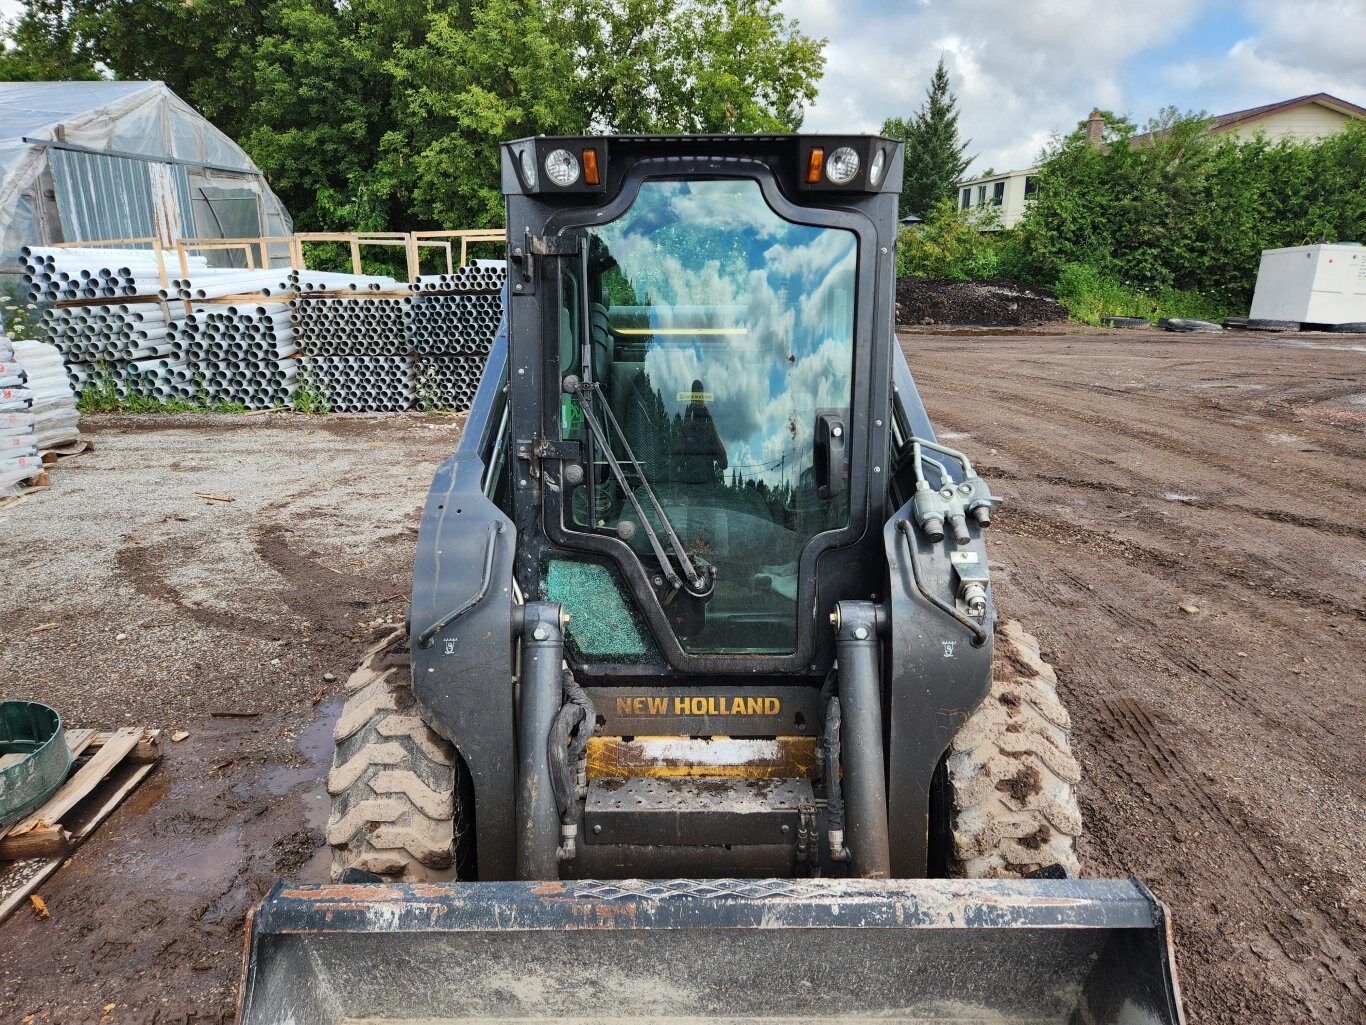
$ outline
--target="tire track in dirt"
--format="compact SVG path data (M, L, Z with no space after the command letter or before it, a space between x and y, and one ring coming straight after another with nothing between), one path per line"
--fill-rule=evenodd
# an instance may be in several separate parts
M1303 501L1303 483L1287 481L1286 469L1310 480L1327 494L1339 495L1344 491L1366 497L1366 480L1359 478L1343 478L1339 472L1310 468L1297 461L1295 465L1278 464L1276 472L1263 471L1258 460L1230 459L1223 454L1230 450L1229 438L1220 443L1194 444L1187 439L1198 433L1209 434L1210 423L1200 421L1199 430L1173 436L1155 424L1144 421L1136 410L1123 420L1088 410L1070 410L1036 401L1028 408L1029 420L1048 422L1058 427L1067 426L1076 432L1079 420L1087 426L1130 441L1139 441L1156 450L1195 463L1205 476L1211 467L1262 489L1276 490L1288 487L1294 489L1298 501ZM984 385L978 391L1006 403L1018 394Z
M1186 864L1182 873L1193 877L1202 873L1202 836L1208 833L1239 839L1237 846L1220 845L1219 878L1240 878L1248 888L1243 894L1227 894L1228 911L1221 912L1214 930L1175 918L1182 970L1203 973L1211 966L1224 967L1227 956L1250 951L1272 984L1266 997L1278 990L1285 1010L1305 1021L1322 1013L1324 998L1344 1017L1323 1020L1349 1021L1352 1009L1366 1005L1366 991L1353 971L1354 956L1346 937L1338 933L1342 908L1305 908L1300 890L1287 882L1285 866L1276 862L1230 814L1222 802L1199 783L1200 774L1166 743L1142 703L1123 697L1102 699L1100 730L1113 741L1110 756L1102 755L1114 772L1145 791L1152 811L1165 821ZM1133 757L1114 758L1114 752L1130 755L1136 751L1148 772L1135 772ZM1271 918L1248 925L1262 909L1277 909ZM1302 941L1306 933L1317 938L1313 945ZM1248 916L1238 922L1229 911Z
M1353 352L1300 351L1235 336L1200 339L1060 336L945 339L917 334L908 340L913 370L936 427L969 435L961 442L988 480L1007 483L991 549L998 607L1029 625L1055 666L1074 722L1074 744L1085 773L1080 791L1087 832L1080 849L1087 874L1137 874L1171 905L1187 1016L1193 1022L1277 1025L1366 1020L1365 895L1360 874L1366 813L1366 702L1359 668L1366 663L1366 529L1352 511L1366 486L1366 442L1358 424L1329 414L1366 389L1366 362Z

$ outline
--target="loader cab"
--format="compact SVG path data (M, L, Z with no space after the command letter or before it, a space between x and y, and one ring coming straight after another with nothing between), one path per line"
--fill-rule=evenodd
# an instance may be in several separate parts
M750 137L531 139L503 147L512 259L509 298L510 444L508 510L522 537L516 576L523 592L561 603L580 626L570 631L572 655L589 673L696 673L825 671L829 630L817 631L816 616L842 598L864 598L879 561L890 371L892 256L901 162L898 143L869 137Z

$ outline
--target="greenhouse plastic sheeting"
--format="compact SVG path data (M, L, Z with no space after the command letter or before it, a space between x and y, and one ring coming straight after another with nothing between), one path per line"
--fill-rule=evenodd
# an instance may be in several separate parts
M167 161L182 163L194 179L199 167L211 169L215 185L247 189L260 196L262 233L274 236L292 233L292 221L260 171L243 150L161 82L93 82L0 83L0 273L17 272L17 256L22 245L47 244L77 232L89 239L118 237L119 218L111 216L107 225L96 217L74 227L59 221L58 208L42 200L42 176L55 149L27 143L23 139L53 140L67 146L142 158L152 164ZM220 235L209 225L196 225L191 210L181 210L182 235ZM177 199L183 203L187 196L178 186Z

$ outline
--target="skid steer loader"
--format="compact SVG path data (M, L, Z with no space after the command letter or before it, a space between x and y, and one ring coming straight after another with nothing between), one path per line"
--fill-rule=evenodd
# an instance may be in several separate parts
M758 136L528 138L501 147L510 257L505 317L456 453L438 469L422 518L407 631L378 644L349 683L329 785L335 884L277 885L252 916L240 1014L244 1025L314 1025L377 1021L956 1022L1166 1025L1182 1021L1165 908L1136 880L1080 880L1074 844L1081 827L1066 713L1034 639L995 614L983 535L998 501L964 454L937 442L894 332L894 255L901 144L877 136Z

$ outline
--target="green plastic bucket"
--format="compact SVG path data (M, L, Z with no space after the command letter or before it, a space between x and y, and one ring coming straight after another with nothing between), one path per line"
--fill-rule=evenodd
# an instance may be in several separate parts
M0 829L9 828L38 808L65 779L71 764L71 754L67 745L61 717L55 709L36 701L0 701L0 763L5 764L0 770ZM20 755L18 761L7 756Z

